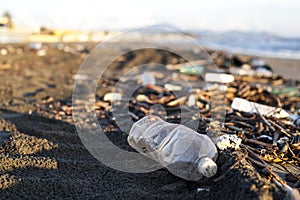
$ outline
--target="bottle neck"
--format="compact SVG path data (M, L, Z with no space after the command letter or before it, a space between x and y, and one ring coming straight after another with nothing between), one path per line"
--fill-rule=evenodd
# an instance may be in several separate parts
M215 162L210 158L209 157L205 157L201 159L200 159L198 163L198 172L202 175L209 178L210 177L214 176L216 174L217 170L217 166Z

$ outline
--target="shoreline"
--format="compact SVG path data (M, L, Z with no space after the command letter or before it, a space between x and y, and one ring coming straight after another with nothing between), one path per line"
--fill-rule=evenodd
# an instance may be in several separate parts
M270 65L273 70L274 74L280 75L287 79L300 80L300 58L286 58L273 56L265 55L242 53L232 52L224 50L216 49L203 46L206 50L213 51L218 51L227 54L231 54L240 57L254 58L258 58L264 60L266 64ZM58 42L62 44L74 45L79 44L79 45L88 46L93 50L97 45L101 43L102 42ZM5 48L10 45L15 46L25 46L25 48L31 42L25 42L23 43L0 43L0 49ZM48 45L52 45L59 44L56 42L47 42L49 43L42 42L42 44Z
M275 74L280 75L287 79L300 80L300 58L288 58L280 57L265 55L242 53L233 52L211 48L204 47L209 50L222 52L226 54L231 54L240 57L255 58L262 59L266 64L270 65L273 70L274 75Z

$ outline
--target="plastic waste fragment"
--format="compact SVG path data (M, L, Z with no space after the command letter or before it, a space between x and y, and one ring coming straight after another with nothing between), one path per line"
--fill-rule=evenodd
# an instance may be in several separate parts
M169 90L174 91L178 91L182 90L182 87L177 85L169 84L165 84L165 86L164 87Z
M156 81L155 78L151 72L144 72L141 76L142 84L147 87L148 86L155 85Z
M205 76L205 80L208 82L212 82L225 83L229 83L234 81L234 76L229 74L225 74L211 73L206 73Z
M185 65L181 67L180 66L179 72L183 74L190 75L201 75L203 73L204 69L202 66L198 65L192 66L194 65Z
M109 93L105 94L105 95L103 99L105 101L119 101L123 98L122 97L121 93Z
M245 99L239 98L234 98L232 104L231 103L231 108L232 108L239 111L250 113L259 113L265 116L279 118L285 118L289 117L289 113L288 113L284 110L280 108L277 108L265 105L252 102L249 101Z
M253 58L251 61L251 65L254 66L261 66L265 65L265 61L261 59L257 58Z
M277 88L273 88L273 87L269 89L269 92L273 93L271 94L280 95L278 96L283 95L289 97L299 96L300 95L299 93L299 89L296 87L291 87Z
M253 69L251 65L247 64L244 64L240 67L231 67L229 70L230 73L235 75L239 75L256 76L262 76L269 77L273 75L273 73L271 69L266 65L260 66L255 66Z
M196 100L195 95L190 95L188 98L187 105L190 107L195 105L196 104Z
M208 187L201 187L197 188L197 193L204 192L209 192L210 190L210 188Z
M77 74L73 76L73 79L80 80L84 80L88 79L88 76L83 74Z
M233 135L225 134L217 138L216 143L217 147L221 150L224 150L230 148L238 149L242 141L243 140L236 135Z

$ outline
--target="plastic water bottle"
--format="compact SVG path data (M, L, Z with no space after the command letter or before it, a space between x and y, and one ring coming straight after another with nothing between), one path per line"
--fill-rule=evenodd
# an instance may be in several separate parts
M187 180L196 181L202 178L203 176L210 177L216 174L217 168L215 161L217 157L217 150L215 145L207 135L199 134L191 129L182 125L169 123L156 116L150 115L152 116L147 116L134 123L130 131L128 138L128 143L140 153L156 161L169 170L174 175Z

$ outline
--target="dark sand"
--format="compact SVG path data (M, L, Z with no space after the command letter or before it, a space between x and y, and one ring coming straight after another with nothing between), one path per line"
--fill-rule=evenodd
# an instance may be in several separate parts
M56 107L70 106L72 90L74 81L73 77L76 73L82 61L88 55L84 53L67 53L60 50L54 49L54 45L50 45L46 56L38 57L34 51L30 51L22 45L13 45L14 48L21 47L25 52L19 55L15 52L5 56L0 56L0 131L5 131L12 134L7 138L4 132L1 136L0 159L0 199L39 199L43 198L56 199L117 199L121 198L132 199L250 199L283 199L284 195L274 184L259 175L255 169L245 163L241 163L233 169L221 180L213 182L215 178L220 176L228 170L239 156L235 154L220 153L217 163L219 167L217 175L210 179L204 179L198 182L189 182L171 175L167 170L163 169L154 172L143 174L136 174L126 173L109 168L98 161L86 150L77 134L70 114L59 115ZM300 61L267 58L265 60L273 67L274 71L286 77L295 78L299 75ZM111 132L108 136L115 144L124 149L129 148L124 134L117 132ZM165 64L172 62L173 55L165 53L160 53L158 60ZM142 59L143 55L128 58L131 64L140 63L137 59ZM209 187L210 191L197 193L197 188ZM46 106L49 101L58 104L55 108ZM152 52L146 52L153 59L159 55ZM113 69L124 68L121 64L116 64ZM97 95L101 95L106 91L97 91ZM86 44L90 50L94 44ZM7 46L1 45L0 48Z
M284 76L286 78L297 80L300 80L300 64L299 60L291 59L270 58L269 58L263 58L267 64L268 63L271 67L272 66L274 73L277 74Z

